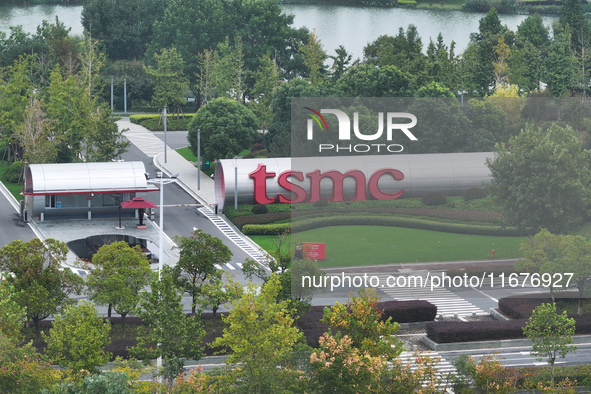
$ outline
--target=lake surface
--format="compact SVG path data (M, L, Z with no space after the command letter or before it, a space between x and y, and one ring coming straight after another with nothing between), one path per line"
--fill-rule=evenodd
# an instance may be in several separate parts
M393 8L354 7L319 5L282 5L283 11L294 15L294 27L305 26L314 31L320 39L326 52L331 56L339 45L343 45L355 58L362 57L363 47L381 35L396 35L400 27L407 28L409 24L415 24L426 49L430 38L435 41L439 32L443 34L444 40L448 46L453 39L456 43L456 54L464 50L468 44L470 34L478 31L479 20L485 16L481 13ZM55 21L56 16L71 29L72 35L82 35L81 14L82 6L37 5L33 6L5 6L0 6L0 31L8 32L11 25L22 25L25 31L33 33L42 20ZM501 15L502 23L515 31L517 27L527 16L523 15ZM544 23L549 26L559 18L554 16L543 16Z

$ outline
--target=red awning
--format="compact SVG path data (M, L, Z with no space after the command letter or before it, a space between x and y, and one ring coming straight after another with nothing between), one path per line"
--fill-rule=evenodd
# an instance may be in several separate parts
M151 208L156 208L156 204L153 203L140 197L136 197L132 199L132 200L124 202L121 204L122 208L126 209L128 208L132 209Z

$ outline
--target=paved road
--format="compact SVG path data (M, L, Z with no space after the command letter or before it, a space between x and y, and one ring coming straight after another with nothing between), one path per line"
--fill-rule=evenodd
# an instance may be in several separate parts
M2 187L0 195L0 246L6 245L15 240L19 239L25 241L31 240L36 237L35 233L27 223L22 222L17 207L14 206L12 201L8 199L6 195L7 191Z

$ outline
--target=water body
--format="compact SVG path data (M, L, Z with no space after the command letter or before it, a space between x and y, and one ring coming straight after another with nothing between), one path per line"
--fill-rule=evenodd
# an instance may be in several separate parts
M321 41L326 52L331 56L339 45L343 45L355 58L362 57L363 47L381 35L396 35L400 27L407 28L410 23L416 26L426 48L430 38L435 41L440 31L443 35L444 40L448 46L452 40L456 42L456 53L462 52L468 44L470 34L478 31L479 20L484 17L482 13L394 8L352 7L321 5L282 5L284 12L294 15L294 27L305 26L315 31ZM72 28L71 35L82 35L83 29L81 23L82 6L36 5L34 6L0 6L0 31L8 32L11 25L23 25L24 31L34 33L37 27L44 19L53 22L56 16L67 26ZM528 16L522 15L501 15L501 22L513 30ZM543 16L544 23L549 26L559 18L554 16Z

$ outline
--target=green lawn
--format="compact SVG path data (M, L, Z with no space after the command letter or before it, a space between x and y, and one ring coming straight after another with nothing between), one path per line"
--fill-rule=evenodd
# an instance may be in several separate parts
M496 259L513 258L520 257L519 244L524 241L525 237L511 237L468 235L393 227L367 226L335 226L316 229L298 233L293 235L295 242L320 242L326 244L326 261L320 263L321 267L331 267L401 263L449 261L478 260L491 259L491 253L494 248ZM253 240L266 250L274 250L274 236L252 236Z
M196 156L194 155L193 154L189 146L182 148L176 150L176 152L180 154L182 157L191 162L196 162L198 161Z
M4 178L4 174L8 168L8 166L5 162L1 162L3 163L0 163L0 179L15 198L18 200L24 199L24 197L20 195L21 190L24 186L23 183L13 183L7 182Z

